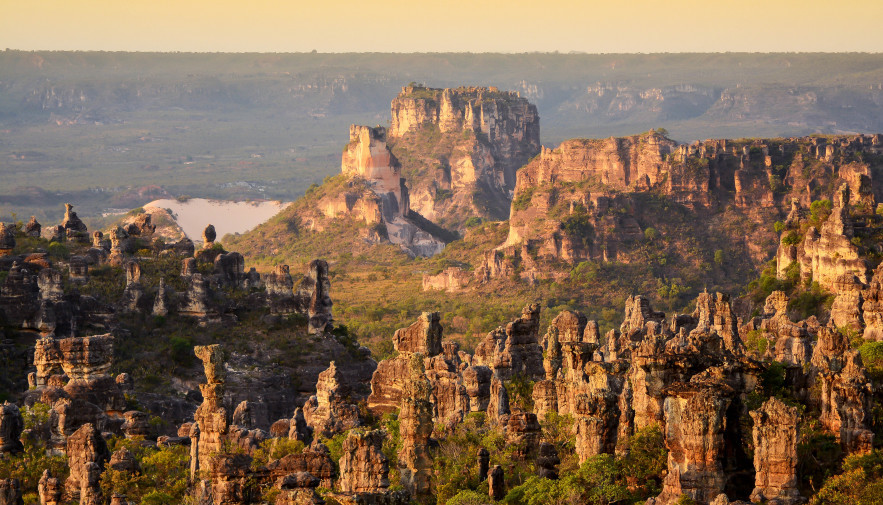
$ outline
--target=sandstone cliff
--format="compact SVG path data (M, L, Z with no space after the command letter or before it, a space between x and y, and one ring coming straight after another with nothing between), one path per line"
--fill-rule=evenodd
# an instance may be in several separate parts
M539 120L536 107L514 92L501 91L495 88L467 87L440 89L412 85L403 88L401 93L392 101L389 136L392 151L400 159L411 189L411 206L426 218L453 228L460 228L467 217L474 216L505 219L506 209L516 182L516 171L540 151Z

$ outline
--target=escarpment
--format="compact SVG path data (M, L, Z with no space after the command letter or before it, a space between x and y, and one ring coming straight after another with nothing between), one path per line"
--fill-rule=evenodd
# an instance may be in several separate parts
M744 140L708 140L687 145L677 143L652 130L644 134L620 138L567 140L554 149L543 148L541 154L519 170L509 217L509 230L505 242L488 252L473 272L475 282L507 277L531 281L546 278L560 279L564 274L560 268L547 268L558 260L570 265L582 262L631 264L641 261L641 246L648 243L682 257L682 264L703 265L713 259L700 253L685 253L688 237L724 245L715 261L728 258L728 277L755 269L770 258L770 247L775 237L770 225L779 219L789 223L777 256L781 277L792 262L801 264L802 279L812 278L830 291L837 276L852 272L862 284L868 281L867 267L860 257L861 240L873 234L867 223L876 209L875 197L883 187L873 177L881 144L878 136ZM806 212L813 201L843 201L823 224L818 218L819 212ZM843 197L829 188L843 185L849 190ZM863 156L869 161L854 161Z

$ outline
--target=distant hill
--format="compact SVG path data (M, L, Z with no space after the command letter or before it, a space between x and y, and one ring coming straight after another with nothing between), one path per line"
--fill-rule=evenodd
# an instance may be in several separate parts
M517 91L537 107L542 123L541 143L551 148L567 138L620 136L665 126L671 138L683 141L710 138L770 137L883 131L883 56L872 54L661 54L639 55L534 54L181 54L0 51L0 156L4 178L0 196L0 218L8 221L13 210L21 216L32 213L45 222L57 214L62 202L74 200L90 225L104 210L134 208L160 197L188 195L202 198L291 200L338 169L340 148L350 124L387 124L389 103L404 85L413 81L439 87L478 85ZM40 198L22 198L25 191Z

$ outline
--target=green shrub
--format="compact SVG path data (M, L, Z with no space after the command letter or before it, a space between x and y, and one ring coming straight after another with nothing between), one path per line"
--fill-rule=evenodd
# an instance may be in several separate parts
M530 187L519 192L520 193L512 200L512 209L515 211L521 211L526 210L529 206L532 200L535 189L536 188Z
M65 244L57 242L51 242L48 247L48 252L50 257L56 259L69 259L70 255L70 252L68 248Z
M869 505L883 503L883 451L877 450L869 454L863 455L853 455L846 458L843 467L843 473L827 480L811 502L812 505L832 505L836 504Z

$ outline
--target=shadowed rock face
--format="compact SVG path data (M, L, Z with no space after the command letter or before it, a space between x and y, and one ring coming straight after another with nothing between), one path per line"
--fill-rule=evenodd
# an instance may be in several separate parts
M5 479L0 479L0 505L23 505L21 485L18 479L3 478Z
M309 329L312 333L323 334L330 330L333 321L331 312L333 303L330 296L330 281L327 262L318 259L310 262L309 272L302 282L298 292L309 297L308 315L309 319Z
M19 439L24 425L19 409L15 404L4 402L0 407L0 453L13 453L21 451L23 447Z
M791 505L804 502L797 488L797 449L799 425L799 418L796 407L789 407L775 397L771 397L757 410L749 412L754 423L753 436L755 451L754 455L755 477L755 487L751 495L752 502L778 500L785 505Z

